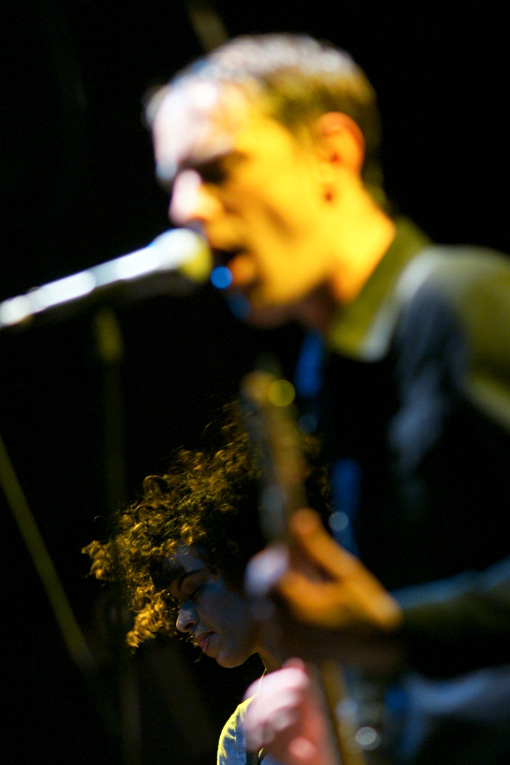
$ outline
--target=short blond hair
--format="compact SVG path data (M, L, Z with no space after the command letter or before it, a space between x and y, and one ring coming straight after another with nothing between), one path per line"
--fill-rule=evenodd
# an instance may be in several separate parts
M381 129L376 94L365 74L348 53L327 42L317 40L307 35L275 34L243 35L231 40L179 72L167 85L151 94L146 103L146 119L150 126L162 100L171 91L197 81L215 81L221 83L235 83L244 88L250 98L259 99L268 113L291 131L296 132L311 125L322 114L333 111L344 113L354 120L363 134L365 143L365 158L362 175L365 186L373 193L381 194L383 183L379 156Z

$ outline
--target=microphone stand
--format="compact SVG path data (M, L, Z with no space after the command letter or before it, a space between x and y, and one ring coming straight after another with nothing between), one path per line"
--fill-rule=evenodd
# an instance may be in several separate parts
M121 329L114 313L109 307L102 307L95 313L94 326L97 353L102 369L103 420L104 426L103 444L107 507L109 516L126 501L126 473L124 439L124 423L121 384L121 367L123 356L123 345ZM123 761L126 765L139 765L142 761L142 738L139 691L136 660L127 652L122 610L120 605L113 618L120 623L114 625L114 636L117 660L116 665L119 700L120 733Z
M158 294L187 295L208 279L212 265L212 256L204 240L196 233L183 229L173 229L162 234L145 247L89 269L35 288L25 294L0 302L0 330L27 323L36 315L55 309L83 306L83 301L112 294L114 290L134 299ZM85 678L107 727L119 738L125 765L141 765L142 743L137 665L128 653L125 643L117 646L117 678L119 694L119 709L117 713L103 684L99 668L76 619L55 566L29 506L3 441L0 436L0 482L14 518L46 593L69 654ZM94 320L97 353L102 366L104 426L104 458L107 507L110 514L125 501L126 481L123 417L120 374L123 352L121 331L113 311L104 304L97 309ZM123 630L115 629L115 638L119 640ZM123 621L120 608L116 620Z

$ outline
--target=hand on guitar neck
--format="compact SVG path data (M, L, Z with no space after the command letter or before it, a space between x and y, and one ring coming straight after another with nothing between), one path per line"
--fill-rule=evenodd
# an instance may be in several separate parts
M308 509L301 509L294 514L289 523L293 544L293 555L289 556L270 546L252 560L247 572L247 588L262 594L271 595L276 604L288 655L297 655L311 661L333 660L356 665L390 675L400 670L405 660L397 637L401 614L399 606L385 589L360 561L338 545L326 531L316 513Z
M333 765L363 762L355 753L340 754L330 746L329 727L314 679L309 673L310 666L324 666L329 662L362 666L385 676L392 675L402 667L404 660L396 635L401 619L399 607L382 586L358 560L340 547L325 530L315 511L301 509L294 514L289 523L293 550L292 556L283 545L270 545L250 562L246 575L248 588L259 595L271 596L276 607L286 655L299 656L311 663L307 666L299 659L290 659L282 669L263 678L261 682L249 688L246 697L257 694L248 708L245 725L248 746L255 751L263 747L265 751L287 765Z
M252 597L261 619L277 629L280 654L288 657L299 656L308 665L286 666L262 679L255 699L249 706L246 728L250 749L262 747L287 765L361 765L365 762L351 713L342 713L349 701L341 664L345 658L328 649L330 655L317 653L317 632L326 627L341 628L343 633L359 622L365 632L374 623L384 634L398 619L398 610L388 595L354 558L345 555L323 528L318 514L303 509L308 499L305 485L306 467L300 447L300 435L296 426L292 404L293 389L288 382L264 371L256 371L245 378L243 386L246 422L261 469L260 516L268 546L249 563L245 578L246 590ZM266 608L270 597L277 608ZM288 620L293 611L299 618Z

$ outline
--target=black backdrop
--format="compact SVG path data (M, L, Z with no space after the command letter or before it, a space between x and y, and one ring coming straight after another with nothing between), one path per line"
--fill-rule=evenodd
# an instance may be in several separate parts
M2 87L1 212L2 216L0 300L141 246L166 227L166 199L154 182L150 141L140 117L143 92L201 53L203 44L191 11L213 9L230 37L243 32L304 31L327 38L350 51L367 72L379 94L384 126L384 161L387 191L398 206L439 241L482 243L509 252L507 114L509 46L504 2L340 0L333 3L238 3L216 0L211 5L173 0L4 0L0 9ZM2 496L0 550L2 569L2 763L90 763L212 763L218 730L259 668L255 661L242 670L223 671L206 660L191 664L185 649L154 643L127 660L119 637L123 627L112 603L86 576L80 547L101 534L111 506L136 492L144 475L164 469L174 446L197 446L205 425L237 390L239 380L261 350L275 349L290 375L300 335L296 327L262 334L237 324L210 287L191 297L153 297L128 304L113 300L103 307L122 338L122 352L114 365L101 356L97 330L99 307L84 307L78 312L39 319L29 327L0 332L1 380L0 430L35 518L80 625L95 652L102 682L91 683L70 657L27 548Z

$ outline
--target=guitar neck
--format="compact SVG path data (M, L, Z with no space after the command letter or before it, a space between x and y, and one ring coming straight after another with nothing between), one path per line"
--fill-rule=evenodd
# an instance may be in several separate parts
M247 375L243 381L241 392L247 408L246 422L256 451L259 456L262 476L260 510L262 530L268 542L280 541L288 545L290 555L302 568L307 565L295 554L293 541L289 529L289 521L293 512L308 505L304 481L306 473L306 463L300 448L300 439L293 407L293 388L289 382L265 371L256 371ZM317 666L308 664L309 670L322 701L325 714L330 723L331 738L338 765L365 765L365 758L355 739L355 730L352 718L347 712L353 707L349 702L344 674L340 664L329 662Z

